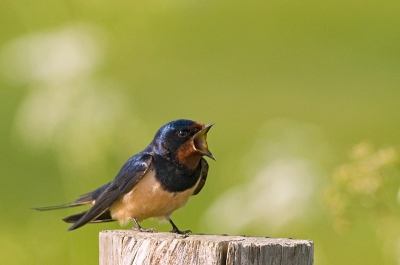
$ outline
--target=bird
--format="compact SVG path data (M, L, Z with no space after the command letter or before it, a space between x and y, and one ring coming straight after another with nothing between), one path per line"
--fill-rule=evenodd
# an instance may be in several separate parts
M73 224L67 229L70 231L81 227L89 223L97 223L115 221L119 221L120 225L126 225L132 220L135 226L131 229L146 232L157 232L154 228L146 229L142 228L139 223L147 218L157 218L161 221L168 221L172 226L172 233L183 234L191 233L190 229L181 232L171 219L171 214L176 210L184 206L192 195L196 195L202 190L207 178L209 166L204 156L216 160L210 151L206 140L208 132L214 123L206 125L192 120L184 119L178 119L163 125L156 133L152 141L144 150L129 158L123 165L112 181L88 193L81 195L73 202L53 206L32 208L39 211L44 211L84 205L92 206L86 211L66 217L61 220Z

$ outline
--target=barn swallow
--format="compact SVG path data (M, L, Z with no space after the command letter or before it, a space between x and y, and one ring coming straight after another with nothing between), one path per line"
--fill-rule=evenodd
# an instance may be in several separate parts
M179 230L170 217L173 212L186 204L190 196L198 194L204 186L208 172L208 164L203 155L216 160L209 150L206 138L209 130L213 124L206 125L190 120L181 119L167 123L158 130L150 144L142 151L127 160L113 180L97 189L81 196L72 202L56 206L33 208L40 211L50 210L83 205L92 205L89 210L66 217L63 221L74 224L67 231L76 229L88 223L108 222L118 220L121 225L126 225L131 219L134 223L137 231L155 231L155 229L143 229L138 223L145 219L155 217L161 220L167 220L172 226L172 233L185 234L191 230L183 231Z

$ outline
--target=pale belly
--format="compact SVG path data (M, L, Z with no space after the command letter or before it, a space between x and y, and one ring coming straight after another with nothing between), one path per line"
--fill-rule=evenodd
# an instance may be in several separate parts
M163 218L168 217L177 209L185 205L189 198L193 193L199 182L199 181L191 188L183 192L173 193L163 190L160 184L155 177L155 170L150 169L129 193L126 194L119 199L110 207L110 211L112 218L118 220L121 225L125 225L134 217L139 222L145 219L153 217Z

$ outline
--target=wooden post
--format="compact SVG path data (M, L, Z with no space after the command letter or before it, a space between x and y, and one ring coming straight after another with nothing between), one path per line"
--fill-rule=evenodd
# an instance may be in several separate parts
M292 239L255 237L212 235L201 235L191 234L187 237L171 233L159 233L137 232L133 230L112 230L100 232L100 265L156 264L175 265L181 264L190 265L211 265L268 264L282 264L313 265L313 242L308 240L298 240Z

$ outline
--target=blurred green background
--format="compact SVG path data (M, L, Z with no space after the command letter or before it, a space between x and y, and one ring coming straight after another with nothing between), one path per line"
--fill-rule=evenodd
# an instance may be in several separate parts
M400 140L400 1L394 1L211 1L153 0L139 1L16 1L0 2L0 114L1 234L0 238L1 264L98 264L98 231L119 228L117 223L89 225L72 232L66 232L68 226L59 219L83 209L38 212L29 207L52 205L69 201L111 180L125 161L146 146L160 126L173 119L187 118L206 123L216 122L208 136L209 147L218 161L209 161L210 169L206 187L182 209L174 213L173 220L182 229L190 229L195 233L220 233L309 239L315 242L315 264L400 264L400 234L398 157ZM142 225L169 232L171 226L148 220Z

